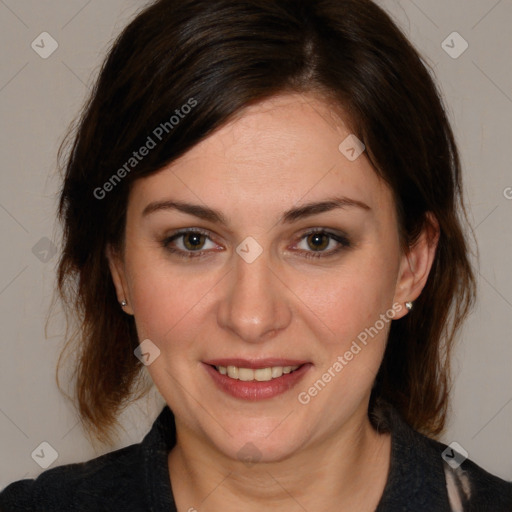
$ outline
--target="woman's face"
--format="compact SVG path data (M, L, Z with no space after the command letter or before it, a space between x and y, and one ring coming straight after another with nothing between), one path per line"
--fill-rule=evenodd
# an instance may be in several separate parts
M149 339L149 374L176 416L177 426L232 459L250 457L269 461L282 459L365 422L369 395L382 358L391 321L405 315L404 302L419 295L418 285L400 248L395 209L390 189L376 176L364 153L358 156L348 128L323 102L311 95L279 95L252 107L162 171L134 183L128 203L125 250L121 258L110 258L119 299L127 299L126 313L134 313L140 341Z

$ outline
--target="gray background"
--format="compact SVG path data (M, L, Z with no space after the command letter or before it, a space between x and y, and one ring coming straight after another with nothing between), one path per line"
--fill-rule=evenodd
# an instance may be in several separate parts
M68 125L78 113L98 71L108 45L144 3L131 0L0 0L0 39L3 57L0 72L1 165L0 208L1 257L0 274L0 309L2 332L0 369L0 489L13 480L35 476L43 470L30 455L46 440L59 455L50 467L88 459L109 449L94 450L80 429L74 409L56 388L54 375L57 358L62 347L63 321L58 312L45 336L45 321L53 290L56 257L52 240L58 240L55 219L56 193L59 183L56 171L56 152ZM481 259L478 275L480 296L477 308L465 326L454 360L456 379L453 397L453 411L444 442L457 441L475 462L503 478L512 480L512 273L509 267L512 251L512 142L510 124L512 109L512 0L388 0L379 3L388 9L435 70L461 148L471 220L476 229ZM125 431L114 448L141 441L164 402L155 391L148 399L133 405L121 416ZM441 43L455 30L469 43L469 48L456 59L448 56ZM47 32L59 43L56 51L44 60L30 45L43 32ZM447 38L453 52L461 49L461 40Z

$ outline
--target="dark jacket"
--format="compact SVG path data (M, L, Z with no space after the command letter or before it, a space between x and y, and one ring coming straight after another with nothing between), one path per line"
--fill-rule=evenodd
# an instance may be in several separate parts
M47 470L34 480L20 480L9 485L0 494L0 512L36 511L41 512L122 512L176 512L170 482L167 457L176 440L174 416L166 405L141 443L132 445L83 463L66 465ZM380 428L391 431L392 443L390 471L384 492L376 512L450 512L454 510L468 512L512 512L512 484L491 475L467 459L455 471L441 457L447 447L412 430L390 406L380 411ZM453 509L448 496L447 480L451 488ZM455 458L453 452L448 452L451 458ZM463 505L457 509L457 500Z

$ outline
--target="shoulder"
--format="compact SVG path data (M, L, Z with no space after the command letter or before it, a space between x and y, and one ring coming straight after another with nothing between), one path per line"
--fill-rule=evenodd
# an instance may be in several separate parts
M137 492L127 492L127 489L137 489L137 482L142 478L140 445L135 444L106 454L86 462L64 465L44 471L35 479L22 480L11 483L0 494L0 511L5 512L29 511L42 510L49 512L67 510L93 510L97 511L110 510L143 510L143 506L137 504ZM131 481L133 486L125 485Z
M64 511L85 512L133 512L143 510L158 510L175 511L168 469L167 455L176 441L174 418L171 410L166 405L140 444L134 444L106 454L86 462L64 465L45 471L34 480L21 480L8 485L0 494L0 512L60 512Z
M512 482L508 482L488 472L469 459L463 460L452 448L441 443L433 442L435 451L444 453L444 469L447 491L452 510L473 510L480 511L492 510L496 512L512 512Z
M413 509L417 512L434 510L439 511L455 511L459 512L474 511L512 512L512 484L489 473L473 462L459 454L452 447L430 438L414 430L406 423L392 406L381 403L372 416L374 426L380 431L390 431L392 435L392 453L389 477L379 512Z

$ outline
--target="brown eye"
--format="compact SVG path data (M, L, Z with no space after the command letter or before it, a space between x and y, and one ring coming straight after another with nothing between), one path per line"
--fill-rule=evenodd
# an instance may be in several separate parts
M321 251L325 249L329 245L330 237L323 233L311 233L307 238L308 246L312 249L316 251Z
M348 249L352 247L351 243L345 235L332 233L323 229L318 229L304 234L301 238L300 244L297 247L305 258L325 258L336 255L345 249Z
M183 239L183 243L186 249L191 251L203 248L203 246L207 237L200 233L193 232L189 232L189 233L182 235Z
M161 241L163 247L168 251L173 254L187 258L200 257L212 252L211 249L218 249L211 239L208 233L197 230L189 229L191 230L182 230Z

